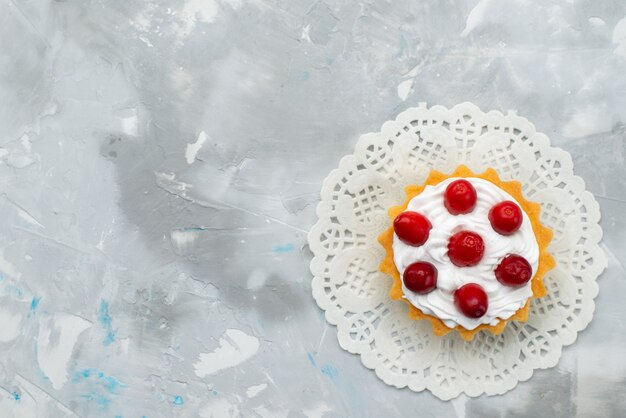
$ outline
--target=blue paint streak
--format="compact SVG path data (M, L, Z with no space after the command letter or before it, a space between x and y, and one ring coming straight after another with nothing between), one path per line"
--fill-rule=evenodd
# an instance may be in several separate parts
M113 377L109 376L99 376L104 382L103 384L106 389L111 393L115 393L118 387L124 387L123 384Z
M310 73L307 71L301 73L300 79L303 81L309 80L310 76Z
M184 400L183 400L182 396L178 395L176 395L173 400L173 404L176 405L182 405L184 404Z
M12 398L17 402L19 402L21 400L21 396L17 391L13 391L11 394Z
M330 364L327 364L321 368L321 372L327 376L332 379L334 379L338 377L338 371L335 367Z
M185 227L181 230L186 232L189 231L204 231L208 229L209 228L203 227Z
M294 249L295 248L293 244L289 243L289 244L275 246L273 250L274 252L279 254L292 252Z
M33 297L31 301L30 307L30 311L34 313L37 309L39 305L41 298L39 298Z
M84 382L88 380L93 380L99 386L107 390L109 393L114 394L118 393L118 389L127 387L128 386L112 376L108 376L102 371L95 368L86 368L76 372L71 380L74 383Z
M311 353L307 353L307 356L312 365L316 368L317 368L317 365L315 360Z
M104 340L102 345L107 346L114 342L116 338L116 333L112 327L112 319L109 313L109 302L102 300L99 307L98 312L98 320L101 325L107 332Z
M119 389L128 387L127 385L121 382L114 377L107 375L101 370L94 368L85 368L74 373L71 381L75 384L81 384L88 390L79 396L88 402L92 402L98 405L99 409L103 411L107 410L112 401L111 395L115 395L119 393Z
M12 284L7 284L5 288L5 289L8 293L12 293L17 297L22 297L24 294L24 290Z
M108 398L97 393L93 391L91 391L81 395L79 396L89 402L94 402L99 406L101 410L106 410L111 402L112 401Z
M49 379L42 370L38 369L37 373L42 380L45 381L49 381ZM37 355L37 351L35 346L35 356ZM35 358L37 358L36 356Z

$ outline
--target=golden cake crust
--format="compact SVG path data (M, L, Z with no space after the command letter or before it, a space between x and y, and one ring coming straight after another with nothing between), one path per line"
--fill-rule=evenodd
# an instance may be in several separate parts
M449 175L432 170L422 186L412 185L405 188L406 200L402 205L393 207L387 210L392 224L397 215L406 209L411 199L420 194L426 186L434 186L451 177L472 178L479 178L489 181L508 193L517 201L529 217L539 248L539 258L537 271L531 281L532 298L539 298L545 296L546 290L543 281L545 274L556 265L553 258L548 252L547 248L552 238L552 231L540 223L540 204L528 201L523 197L521 184L516 181L503 182L494 169L489 168L482 173L476 174L464 165L460 165ZM486 330L496 335L503 332L508 321L526 321L528 317L530 298L525 305L509 318L505 320L501 320L495 325L483 324L472 330L468 330L458 324L454 329L447 326L437 317L424 313L418 308L412 305L404 296L402 288L402 280L393 260L393 251L392 247L394 232L392 225L378 237L379 243L385 248L386 255L379 268L383 272L391 276L393 281L389 294L392 300L403 300L409 307L408 317L415 320L425 319L429 320L436 335L442 336L456 329L464 340L472 340L476 333L482 330Z

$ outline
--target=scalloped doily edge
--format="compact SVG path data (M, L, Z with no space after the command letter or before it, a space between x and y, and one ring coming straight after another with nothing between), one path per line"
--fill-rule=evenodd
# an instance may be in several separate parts
M400 389L407 388L412 391L418 393L428 390L434 396L445 401L454 399L462 394L474 398L482 396L497 396L502 395L512 390L520 383L528 381L534 374L535 370L545 370L555 367L560 360L564 348L568 347L575 343L578 338L578 334L584 330L593 319L595 311L595 299L599 293L599 288L597 281L608 266L608 258L606 253L600 245L603 235L603 231L600 227L596 242L590 243L598 248L598 254L602 254L602 259L598 264L597 271L592 280L593 285L589 300L590 304L589 317L576 326L574 337L571 341L564 341L554 359L545 364L527 369L529 374L515 377L512 387L507 387L503 390L490 393L485 390L475 393L469 393L462 389L448 396L440 391L437 386L427 384L420 389L413 388L409 383L398 385L385 379L376 366L371 367L364 360L365 353L347 346L346 346L337 333L337 340L341 348L349 353L358 355L361 363L366 369L373 370L378 378L388 385ZM477 106L470 102L462 102L449 109L444 106L438 105L428 108L426 102L420 102L417 107L410 107L399 113L395 119L384 122L379 131L362 134L355 144L354 151L358 148L360 143L369 135L377 135L385 131L385 125L397 123L408 114L412 112L425 110L451 112L464 108L470 108L474 113L478 112L486 116L495 116L501 118L509 117L517 119L531 127L534 135L542 135L547 142L546 146L551 150L559 151L572 162L571 177L578 182L582 189L581 193L589 194L597 208L599 216L594 224L598 225L602 217L599 204L591 192L587 191L584 179L574 174L572 156L566 151L552 146L549 137L542 133L537 131L535 125L523 116L519 116L516 111L510 110L505 114L497 110L491 110L485 113ZM354 153L345 155L340 160L338 166L329 173L323 180L319 195L321 200L316 206L315 214L319 218L324 206L323 194L326 184L332 176L341 171L342 165L346 165L354 157ZM324 311L325 320L338 330L338 321L333 318L331 313L332 305L314 290L316 286L312 286L312 295L318 307ZM314 266L319 256L314 250L312 244L315 228L322 222L318 219L307 234L307 240L313 256L309 264L309 269L313 276L313 281L319 280Z

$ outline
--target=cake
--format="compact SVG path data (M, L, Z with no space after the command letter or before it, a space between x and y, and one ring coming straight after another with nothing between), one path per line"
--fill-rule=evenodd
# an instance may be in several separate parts
M450 176L433 170L422 186L410 186L406 188L406 200L403 205L391 208L389 212L392 225L378 238L387 255L379 268L394 279L389 296L395 300L402 300L409 306L409 318L430 320L436 335L443 335L456 329L464 340L471 340L481 329L496 334L501 333L509 321L527 321L530 299L545 296L543 277L555 264L547 249L553 233L539 222L540 206L524 199L520 182L503 182L492 168L478 175L464 166L459 166Z

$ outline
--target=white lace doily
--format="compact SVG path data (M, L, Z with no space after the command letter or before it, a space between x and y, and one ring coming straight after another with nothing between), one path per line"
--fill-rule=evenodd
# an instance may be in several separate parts
M407 110L382 126L381 132L362 135L353 154L345 156L324 181L317 213L319 219L308 235L314 257L311 263L313 296L325 313L328 322L337 326L339 344L347 351L360 355L363 364L374 371L386 384L418 391L427 389L442 400L451 399L462 393L472 396L503 394L531 377L534 369L552 367L558 362L563 346L571 344L592 319L598 287L595 281L607 264L606 256L598 245L602 235L599 207L592 194L586 191L583 180L573 174L573 163L568 152L551 147L547 136L537 132L530 122L514 113L483 112L470 102L449 109L439 106L427 108L425 104ZM555 257L556 267L546 275L547 296L532 302L528 323L508 323L504 333L498 336L481 331L471 342L464 342L455 331L443 337L435 336L428 321L415 321L408 318L406 305L387 296L393 280L377 269L386 254L376 238L389 226L387 208L403 203L405 185L424 183L430 169L448 173L461 163L477 173L492 166L503 180L519 180L522 184L525 197L542 205L541 222L555 233L548 251Z

